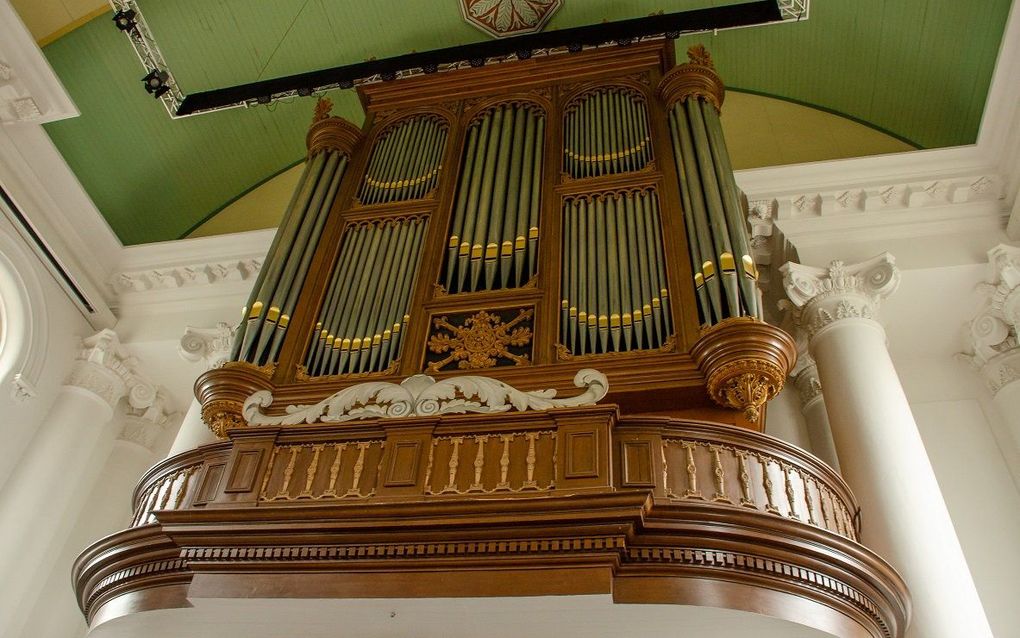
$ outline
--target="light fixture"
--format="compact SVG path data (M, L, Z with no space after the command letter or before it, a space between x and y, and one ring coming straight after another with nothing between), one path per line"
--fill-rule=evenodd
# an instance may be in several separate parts
M157 69L152 69L142 80L147 92L157 99L169 91L170 87L167 84L170 75L165 71Z
M113 22L120 31L131 31L135 29L137 25L136 18L136 12L131 9L117 11L113 17Z

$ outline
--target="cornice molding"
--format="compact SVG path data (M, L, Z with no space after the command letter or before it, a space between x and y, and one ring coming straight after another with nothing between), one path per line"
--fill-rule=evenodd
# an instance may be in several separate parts
M0 123L17 125L22 123L39 124L74 117L79 113L28 30L10 3L4 1L0 6Z

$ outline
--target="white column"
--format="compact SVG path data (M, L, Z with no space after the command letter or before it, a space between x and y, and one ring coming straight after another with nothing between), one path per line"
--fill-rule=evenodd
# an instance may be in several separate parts
M113 425L119 432L98 480L87 498L71 531L22 631L23 636L71 636L84 634L85 626L74 593L68 585L68 578L74 561L83 549L98 539L127 527L132 517L132 494L138 480L160 457L157 451L161 446L161 438L171 419L171 401L161 387L157 392L157 400L149 408L138 410L123 404L115 410Z
M806 349L798 353L798 361L791 377L799 395L802 412L812 452L819 458L839 472L840 466L834 443L816 363Z
M837 261L823 269L788 263L782 267L787 295L800 312L798 324L808 335L810 352L816 361L822 387L827 388L826 406L842 472L858 499L862 512L862 542L888 560L904 577L913 599L913 620L906 635L916 638L991 638L991 631L914 419L886 347L886 334L876 318L879 301L895 291L900 279L892 257L885 254L871 260L850 266Z
M962 356L978 370L993 396L993 401L1003 421L1009 429L1014 449L1020 448L1020 347L1017 342L1020 329L1020 248L1006 245L1000 245L989 251L989 260L993 273L993 282L981 286L987 297L985 306L968 327L966 337L969 351Z
M11 477L0 499L0 574L9 575L0 582L0 616L8 627L19 627L57 560L54 550L65 543L76 518L98 478L119 431L112 422L115 407L124 396L135 409L146 410L156 397L156 388L135 371L137 361L123 349L114 331L106 330L84 340L68 378Z
M215 328L203 328L187 327L179 345L179 353L185 360L203 363L206 370L222 366L229 358L230 351L236 328L220 321ZM169 452L170 457L206 444L212 443L218 440L201 418L201 407L197 400L193 399L184 418Z

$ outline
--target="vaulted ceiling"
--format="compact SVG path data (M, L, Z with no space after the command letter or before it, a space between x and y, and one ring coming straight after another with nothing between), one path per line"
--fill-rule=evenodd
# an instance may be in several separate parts
M677 42L680 48L695 40L706 43L729 87L813 106L857 120L923 149L974 143L1011 0L815 0L808 21L706 34ZM113 26L107 14L57 37L43 50L81 112L81 117L46 125L50 135L116 233L126 245L182 237L230 201L301 160L311 98L171 121L161 104L146 94L139 80L144 74L126 38ZM218 88L331 66L484 40L488 37L462 20L456 0L276 0L267 3L244 0L140 0L139 4L184 92ZM734 4L739 0L567 0L546 28L555 29L701 7ZM352 90L333 93L337 112L360 124L362 114ZM757 122L732 122L731 130L753 131ZM783 135L792 144L804 144L795 127ZM774 164L783 163L791 154L776 152Z

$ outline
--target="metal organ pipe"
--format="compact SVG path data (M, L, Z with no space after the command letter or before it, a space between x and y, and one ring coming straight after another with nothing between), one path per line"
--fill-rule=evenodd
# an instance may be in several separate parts
M344 232L339 256L330 281L326 302L323 306L305 360L306 371L311 376L366 373L387 371L400 355L400 338L409 320L409 308L412 285L421 260L422 242L428 221L424 215L361 222L351 226Z
M350 156L361 135L358 129L341 118L329 116L330 103L321 101L308 136L309 157L274 239L248 301L232 349L230 358L262 366L276 362L294 310L329 213L348 165Z
M441 278L447 291L456 293L519 287L527 283L537 270L538 218L542 183L541 176L544 145L545 113L537 104L514 101L493 106L478 115L469 126L464 154L463 170L459 178L444 273Z

